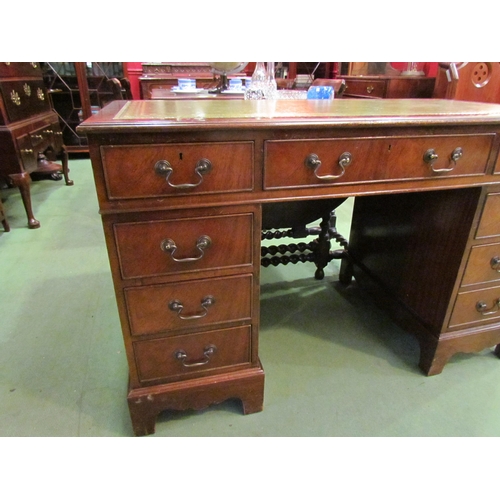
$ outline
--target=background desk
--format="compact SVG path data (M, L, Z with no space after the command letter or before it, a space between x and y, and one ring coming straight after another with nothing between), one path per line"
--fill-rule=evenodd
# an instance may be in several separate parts
M260 241L262 209L264 204L356 196L349 250L343 269L344 278L352 272L360 283L374 288L403 324L418 336L421 348L420 366L428 374L438 374L453 353L477 351L500 343L500 276L498 269L500 246L500 165L498 158L500 122L500 106L444 100L387 100L285 101L115 101L80 127L88 140L130 371L129 407L136 435L154 432L156 414L165 409L198 409L229 398L241 398L245 414L258 411L263 407L264 375L258 356ZM353 161L343 167L338 159L348 151ZM310 154L315 154L322 163L306 166Z
M153 100L174 99L179 100L202 99L244 99L244 93L209 93L209 91L204 89L199 89L198 93L194 94L174 92L170 88L166 89L160 88L156 88L151 90L149 99Z

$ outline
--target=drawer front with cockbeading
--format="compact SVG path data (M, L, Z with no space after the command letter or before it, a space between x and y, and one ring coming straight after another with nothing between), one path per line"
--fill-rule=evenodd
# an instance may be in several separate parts
M221 193L251 191L253 187L253 142L239 142L229 143L221 142L219 143L190 143L114 146L102 146L101 150L107 195L110 200L147 198L209 193Z
M142 384L166 382L175 380L186 379L209 375L223 371L240 369L251 366L251 347L252 341L251 326L242 326L230 328L136 342L134 344L134 353L139 378Z
M243 213L239 214L188 218L167 218L142 222L131 222L117 223L113 226L122 278L125 279L190 273L202 270L217 270L242 267L253 264L252 239L254 224L253 214Z
M265 142L265 161L264 184L265 189L272 189L337 184L360 183L438 178L443 177L481 175L485 175L495 134L479 134L475 135L441 135L406 137L377 137L361 138L273 140Z
M131 332L133 336L140 336L156 334L172 335L181 330L206 328L215 325L222 325L236 322L251 321L252 313L252 301L253 279L252 275L249 274L210 279L179 282L167 284L133 287L124 289Z

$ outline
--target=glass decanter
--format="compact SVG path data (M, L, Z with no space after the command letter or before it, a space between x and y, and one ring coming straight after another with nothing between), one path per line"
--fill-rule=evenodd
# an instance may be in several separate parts
M249 86L245 92L245 99L265 99L267 86L268 81L266 68L263 62L257 62L255 69L252 75L251 82Z
M275 77L275 62L267 62L266 73L266 84L265 99L277 99L277 83Z

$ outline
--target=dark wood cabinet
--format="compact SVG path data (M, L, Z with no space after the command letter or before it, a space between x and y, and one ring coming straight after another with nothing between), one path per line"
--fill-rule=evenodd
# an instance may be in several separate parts
M68 175L68 157L63 142L57 114L52 110L47 89L44 84L40 63L35 62L31 63L20 62L14 63L0 62L0 180L10 186L14 185L20 189L30 228L40 227L39 221L35 219L32 208L30 192L31 175L47 175L60 180L62 171L67 186L73 184ZM60 160L62 165L54 162Z

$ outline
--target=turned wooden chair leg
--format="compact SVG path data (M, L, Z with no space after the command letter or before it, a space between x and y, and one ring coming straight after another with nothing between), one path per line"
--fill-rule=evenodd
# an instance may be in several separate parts
M10 174L10 178L15 186L19 188L28 219L28 226L30 229L39 228L41 223L35 219L32 209L31 201L30 186L31 180L30 175L26 172L21 172L23 173Z

